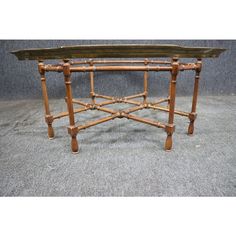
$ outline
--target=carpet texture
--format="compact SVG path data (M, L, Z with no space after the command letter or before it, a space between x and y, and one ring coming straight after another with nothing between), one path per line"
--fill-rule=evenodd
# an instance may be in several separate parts
M80 145L80 152L76 156L70 153L70 139L66 128L68 117L54 122L55 140L47 140L47 129L43 116L43 106L41 100L19 101L0 101L0 196L7 196L236 196L236 128L235 124L236 106L235 96L217 96L215 97L200 97L198 105L198 117L195 127L195 135L191 137L187 136L188 118L175 116L176 130L173 137L173 149L170 153L163 150L166 134L164 130L126 119L119 119L95 126L80 132L77 137ZM147 110L138 112L134 114L166 122L167 114L156 111ZM76 116L77 121L81 123L88 119L92 120L108 115L97 111L90 111ZM190 111L191 97L178 97L176 107L183 110ZM50 104L53 111L58 112L66 109L64 100L52 100Z

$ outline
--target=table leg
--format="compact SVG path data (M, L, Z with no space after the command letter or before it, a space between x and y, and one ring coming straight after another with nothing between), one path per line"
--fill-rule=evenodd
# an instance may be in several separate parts
M53 139L54 137L54 131L52 125L53 120L53 116L50 113L48 98L47 88L46 83L46 79L45 74L44 65L43 61L39 61L38 65L38 69L41 76L41 80L42 92L44 104L45 112L45 120L48 126L48 135L49 139Z
M176 81L179 69L179 63L178 58L174 57L172 60L172 67L171 76L170 95L169 114L168 124L166 125L165 129L167 133L167 138L165 144L165 150L167 151L171 150L172 146L172 136L175 129L174 122L174 112L175 106L176 88Z
M189 115L190 123L188 129L188 134L191 135L193 134L194 130L194 123L196 119L197 116L196 111L197 102L198 94L199 82L201 69L202 67L202 60L200 59L198 59L196 65L198 65L198 68L196 70L194 86L192 102L192 106L191 113Z
M167 96L168 99L167 104L167 108L171 107L170 106L170 101L171 87L171 78L169 81L168 94L168 98Z
M143 99L144 97L143 102L145 105L147 102L148 88L148 71L145 71L144 74L144 94ZM144 64L146 66L148 66L148 59L145 59Z
M76 126L75 125L74 112L72 100L72 96L71 81L70 65L69 60L64 60L63 69L65 84L66 88L67 104L67 110L68 108L70 126L68 128L68 132L71 136L71 145L72 153L78 153L78 144L76 136L77 136L78 130Z
M92 70L90 73L90 96L92 100L92 104L95 105L95 99L94 84L94 73ZM90 60L90 66L93 66L93 62L94 61Z

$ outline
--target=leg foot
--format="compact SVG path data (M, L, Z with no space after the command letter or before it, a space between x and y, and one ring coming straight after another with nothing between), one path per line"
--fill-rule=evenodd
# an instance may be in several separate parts
M188 135L193 135L194 131L194 121L190 121L190 123L188 129Z
M187 134L190 135L192 135L194 132L194 123L197 117L197 114L194 112L193 112L189 114L189 119L190 121Z
M72 136L71 143L71 149L73 154L79 153L77 152L79 151L78 142L76 136Z
M48 137L49 139L53 139L54 137L54 131L52 125L53 124L48 124Z
M170 151L172 148L172 134L168 134L166 139L165 146L165 151Z

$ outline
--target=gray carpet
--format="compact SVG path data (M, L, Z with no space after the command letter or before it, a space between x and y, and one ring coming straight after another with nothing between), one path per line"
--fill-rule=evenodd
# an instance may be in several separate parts
M65 127L67 123L67 117L54 123L56 138L52 140L47 140L47 131L43 116L42 100L20 101L0 101L0 196L7 196L236 196L236 128L235 124L236 106L235 96L217 97L199 97L198 117L194 136L190 137L186 135L188 124L188 118L176 116L176 131L174 135L174 147L172 152L165 152L163 149L166 133L154 127L124 119L117 119L82 131L77 136L80 143L80 152L77 156L70 153L70 138ZM148 110L136 112L136 114L164 121L168 118L165 113ZM83 122L88 118L93 120L105 116L102 112L90 111L76 116L78 122ZM177 97L177 108L190 110L191 97ZM66 108L63 100L52 100L51 104L54 112L59 111Z

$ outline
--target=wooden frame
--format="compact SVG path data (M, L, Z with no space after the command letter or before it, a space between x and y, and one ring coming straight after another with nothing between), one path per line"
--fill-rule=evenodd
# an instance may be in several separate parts
M194 131L194 125L197 115L196 111L200 74L202 67L202 58L207 57L217 57L225 49L205 48L188 48L171 45L91 45L88 46L83 46L63 47L56 49L34 49L12 52L21 60L25 59L38 60L38 69L41 76L42 89L45 111L45 120L48 126L48 136L51 140L54 136L54 131L52 125L55 120L64 117L68 117L69 121L68 132L71 136L71 149L73 153L77 153L79 149L77 138L78 132L89 127L112 120L116 118L125 118L151 125L165 130L167 136L164 148L167 152L172 149L172 137L175 130L174 118L175 114L187 117L190 121L187 134L192 135ZM144 89L142 93L119 98L95 93L94 82L94 75L96 71L141 71L144 73L143 84ZM67 111L54 115L50 113L45 74L49 72L54 72L63 73L66 92ZM175 110L176 84L178 74L182 71L191 70L195 71L195 78L191 112L188 112ZM168 97L152 103L148 101L148 79L149 71L153 71L157 72L161 71L170 73L169 93ZM90 78L90 92L91 102L87 103L73 98L71 84L71 74L78 72L89 72ZM83 125L77 125L75 122L75 114L89 110L95 109L110 114L103 118L89 122ZM153 109L169 113L168 122L164 123L130 114L141 109ZM165 60L142 59L134 60L119 59L119 60L110 59L102 60L93 58L112 57L110 58L123 57L141 57L142 55L167 57L171 57L171 61ZM104 106L116 103L125 103L133 105L131 108L122 110L113 110ZM180 57L194 57L197 56L196 62L192 63L180 63ZM57 64L44 64L44 59L54 59L59 57L64 61ZM90 60L80 60L72 61L71 58L84 58L90 56ZM107 101L97 103L95 98L102 98ZM142 97L143 101L141 102L133 99ZM82 107L74 110L74 105L79 105ZM162 103L167 103L166 106L161 106ZM78 53L79 49L83 53ZM66 55L70 58L66 60Z
M196 63L179 63L179 58L175 57L171 61L151 60L146 59L142 60L108 60L98 61L94 60L82 61L72 61L66 58L61 65L46 65L42 64L42 61L39 61L39 71L42 76L42 83L43 95L45 106L46 121L48 125L48 137L53 139L54 133L52 126L52 122L57 119L67 116L69 117L70 126L68 127L68 131L72 138L71 144L72 152L77 154L78 150L78 143L76 139L77 134L79 131L104 122L118 118L125 118L151 125L165 130L167 134L167 137L165 145L165 150L171 150L172 146L172 136L175 130L174 119L174 114L188 117L190 120L190 124L188 130L188 134L193 134L194 124L196 117L196 107L198 91L198 81L200 77L200 73L202 64L202 60L198 59ZM144 71L144 91L141 93L120 98L100 94L96 94L94 90L94 73L97 71L124 71L122 70L135 71ZM50 113L48 103L48 98L46 89L45 72L63 72L64 74L66 90L66 100L68 108L68 111L52 116ZM196 72L192 106L192 112L175 111L175 107L176 81L179 71L183 71L186 70L193 70ZM165 71L170 72L171 76L169 94L168 98L164 98L151 104L147 99L148 89L148 71ZM85 103L80 100L72 98L71 83L70 75L75 72L89 72L90 76L90 91L91 103ZM74 114L89 110L93 110L96 109L110 114L109 116L81 125L76 126L75 123ZM151 109L169 112L169 118L167 123L163 123L129 114L142 109ZM105 105L115 104L116 103L127 103L135 106L129 109L121 110L117 111L112 109L104 108ZM95 98L102 98L108 101L96 103ZM82 108L76 109L73 108L73 104L77 104L82 106ZM143 102L132 100L139 97L143 97ZM158 105L165 102L169 103L167 107ZM136 64L131 66L122 66L118 64ZM106 64L102 66L97 66L97 64ZM168 65L169 66L159 66L163 64ZM108 64L117 64L111 66ZM148 64L155 64L151 66Z

